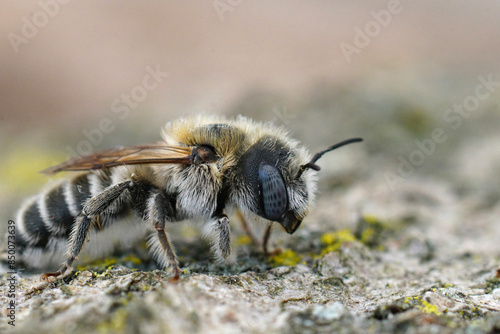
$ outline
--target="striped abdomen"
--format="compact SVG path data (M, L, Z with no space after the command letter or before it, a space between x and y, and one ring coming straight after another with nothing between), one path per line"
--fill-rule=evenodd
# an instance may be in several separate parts
M72 179L61 182L27 201L19 211L16 220L17 230L16 243L22 260L31 267L40 268L63 260L67 248L67 244L75 219L80 213L86 201L100 192L111 184L110 173L104 172L80 174ZM117 206L113 213L100 220L100 225L102 229L106 228L112 221L127 208ZM96 223L94 230L99 228Z

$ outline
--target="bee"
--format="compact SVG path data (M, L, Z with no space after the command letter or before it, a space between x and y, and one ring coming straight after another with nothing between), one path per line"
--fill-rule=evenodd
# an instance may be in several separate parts
M153 144L118 148L87 156L75 158L42 171L49 175L64 171L77 172L72 178L57 182L40 194L28 200L18 212L16 223L18 227L17 243L23 261L36 268L46 267L56 260L63 261L58 271L43 274L40 279L47 280L67 274L89 239L91 256L101 256L113 248L114 238L128 244L148 234L148 246L159 267L173 269L173 281L180 278L179 264L167 231L169 224L185 220L202 220L211 242L213 252L221 259L227 259L231 255L229 217L225 214L228 208L235 207L245 215L268 222L262 246L266 253L272 222L277 222L290 234L294 233L310 211L316 194L316 175L312 172L321 170L316 162L325 153L347 144L362 141L362 138L353 138L334 145L311 157L307 150L281 127L256 122L242 116L229 120L221 116L197 116L168 123L162 130L163 141Z

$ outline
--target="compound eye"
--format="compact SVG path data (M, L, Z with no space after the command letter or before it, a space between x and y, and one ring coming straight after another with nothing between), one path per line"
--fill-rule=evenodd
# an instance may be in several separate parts
M193 153L194 157L193 161L195 164L215 162L218 158L214 148L208 145L199 145L194 149Z
M262 199L265 216L265 218L274 221L281 219L285 213L287 209L288 202L286 189L284 181L278 169L268 164L261 163L259 167L259 179L262 191Z

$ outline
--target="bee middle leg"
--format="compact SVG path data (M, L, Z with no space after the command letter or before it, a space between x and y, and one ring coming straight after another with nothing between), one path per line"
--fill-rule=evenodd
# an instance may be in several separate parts
M216 247L218 252L222 257L222 258L226 259L230 256L231 250L230 241L230 237L229 218L224 213L218 217L214 217L217 219L216 225L216 229L218 233L218 238Z
M241 221L242 225L244 231L250 239L253 244L258 247L262 247L265 256L269 256L274 255L281 252L281 250L277 249L271 252L269 252L268 246L270 238L272 231L272 223L267 224L263 235L262 242L259 241L250 228L245 218L239 209L237 210L237 214L240 221Z
M66 260L62 265L58 271L41 275L41 279L46 281L50 277L57 277L64 274L71 266L83 248L87 235L95 220L127 189L134 187L134 183L131 181L123 181L123 182L113 185L107 188L87 201L78 217L76 218L76 222L70 237L68 253Z

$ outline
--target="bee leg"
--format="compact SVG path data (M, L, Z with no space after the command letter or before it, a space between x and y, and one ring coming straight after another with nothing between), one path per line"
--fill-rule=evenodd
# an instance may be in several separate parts
M204 237L208 239L210 243L212 253L216 255L220 263L227 262L224 260L227 260L231 254L230 235L229 219L226 214L218 213L220 214L215 214L205 223L203 231Z
M68 268L70 268L81 250L85 241L87 233L90 228L92 224L92 219L88 217L80 216L77 217L78 235L76 238L81 240L71 242L72 246L70 249L70 252L66 260L58 271L51 273L45 273L41 275L40 280L48 281L49 277L57 277L64 274Z
M246 220L240 210L237 210L237 215L239 220L241 221L242 227L244 231L250 239L252 243L253 244L258 247L262 244L260 242L253 233L248 224Z
M270 256L275 255L281 253L281 249L278 248L271 252L269 252L268 247L268 245L272 230L272 222L267 224L264 234L263 239L262 246L263 244L263 251L265 256Z
M126 189L133 187L133 182L129 181L125 181L111 186L87 201L80 214L76 219L76 222L70 237L68 253L67 258L58 271L53 273L46 273L40 276L42 280L48 280L49 277L56 277L62 275L70 268L82 249L89 231L96 217L97 217L109 207Z
M218 233L218 243L217 241L218 253L225 259L229 257L231 252L230 239L229 218L224 214L217 218L217 225L216 229Z
M165 230L165 221L171 221L174 214L174 211L170 203L163 194L157 193L151 198L152 204L150 206L148 215L154 224L159 242L159 246L155 250L155 256L161 256L158 262L167 262L163 264L173 268L174 277L170 279L171 283L180 279L180 275L181 271L175 253Z

